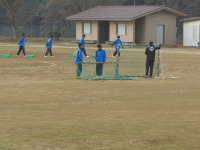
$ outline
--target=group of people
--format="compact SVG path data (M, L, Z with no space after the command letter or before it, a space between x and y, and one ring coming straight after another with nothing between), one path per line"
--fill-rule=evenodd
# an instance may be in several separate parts
M113 57L115 58L116 55L119 55L116 57L120 58L120 51L119 51L121 47L122 43L121 39L120 41L120 36L117 36L117 39L113 42L112 47L114 44L115 48L115 51L112 56ZM85 39L86 35L84 34L83 33L81 40L80 38L80 42L78 42L82 44L82 48L81 48L85 56L85 57L89 57L86 52L85 45Z
M82 67L83 57L82 53L84 53L85 57L89 57L86 52L85 47L85 39L86 35L84 34L83 34L81 39L78 45L78 49L75 60L74 59L74 64L76 64L76 73L77 77L80 77L82 73ZM106 59L106 54L105 50L102 49L102 45L98 44L100 45L97 45L97 50L96 50L94 55L96 62L96 78L102 78L103 70L103 64L105 63ZM112 57L116 58L115 57L118 53L118 58L120 58L120 51L119 51L122 44L122 41L120 40L120 36L117 36L117 38L112 45L114 45L116 50L112 56Z
M19 49L16 55L18 58L21 52L22 51L24 55L25 58L26 56L25 43L25 39L26 35L27 34L23 33L21 39L18 41ZM44 57L48 57L49 52L52 58L53 57L54 57L52 52L53 40L54 36L52 35L51 35L46 44L47 51L46 52L44 56Z
M106 59L106 54L105 50L102 49L102 45L98 44L100 45L97 45L97 50L95 52L96 68L96 78L102 78L103 70L103 63L105 63ZM76 74L78 78L80 77L82 73L82 69L83 55L82 53L86 54L83 51L83 44L81 43L78 44L78 49L75 60L74 59L74 64L76 64Z
M153 70L155 59L155 51L160 49L161 47L161 45L157 46L159 47L154 46L154 45L153 41L150 41L148 46L145 51L146 59L146 71L145 78L149 78L148 77L152 78L153 76ZM74 64L76 64L76 71L77 77L80 77L82 73L82 65L83 59L83 55L84 53L85 57L89 57L86 52L85 45L85 39L86 35L84 34L83 34L78 45L78 50L76 54L76 57L74 61ZM97 45L97 50L96 50L94 55L96 62L96 78L102 78L103 70L103 63L105 63L106 59L106 54L105 50L102 49L102 45L98 44L100 45ZM24 57L26 57L25 44L25 39L26 35L27 34L23 33L21 39L18 41L19 49L16 55L18 58L22 50ZM120 41L120 36L117 36L117 38L112 45L116 46L115 47L115 51L112 56L115 58L117 54L118 55L117 58L120 58L120 50L122 43L121 39ZM54 36L52 35L51 35L46 44L47 51L46 52L44 56L44 57L48 57L49 52L52 58L53 56L54 58L52 51L53 40Z
M155 51L161 48L161 45L157 46L159 47L154 46L154 45L153 41L150 41L148 46L145 51L146 59L146 71L145 78L149 78L148 77L152 78L153 76L153 70L155 59ZM89 57L86 52L85 47L85 34L83 34L81 39L78 45L78 49L75 60L74 59L74 64L76 64L76 71L77 77L80 77L82 73L82 67L83 57L82 53L84 53L85 57ZM106 59L106 54L105 50L102 49L102 45L97 45L97 50L96 50L94 55L96 62L96 78L102 78L103 68L103 64L105 63ZM116 55L119 55L116 57L120 58L120 48L122 44L122 41L120 40L120 36L117 36L117 38L112 45L116 46L115 47L115 51L113 55L111 56L115 58Z

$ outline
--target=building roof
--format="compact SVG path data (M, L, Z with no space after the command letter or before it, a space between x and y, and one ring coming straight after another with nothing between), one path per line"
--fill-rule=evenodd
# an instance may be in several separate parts
M197 21L199 20L200 22L200 17L195 17L193 18L189 18L181 20L182 22L186 22Z
M110 20L134 20L153 13L163 10L165 10L178 16L186 16L186 14L180 12L170 8L163 6L149 6L144 5L140 6L98 6L96 7L85 11L77 14L75 14L66 18L68 20L105 20L103 21Z

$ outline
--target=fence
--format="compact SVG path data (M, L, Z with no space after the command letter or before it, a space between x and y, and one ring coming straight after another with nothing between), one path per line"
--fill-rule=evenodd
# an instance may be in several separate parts
M49 37L50 33L51 35L53 31L55 31L55 26L53 25L38 25L30 26L26 25L28 26L17 26L17 35L20 36L21 36L22 33L26 33L29 37ZM61 37L70 38L75 38L75 25L59 25L56 29L56 31L60 33L61 35ZM0 37L12 37L13 33L12 28L12 26L6 25L0 25Z
M17 26L17 35L20 36L21 36L22 33L26 33L29 37L49 37L52 31L55 31L55 26L53 25L26 25L24 26ZM60 25L56 27L58 32L61 33L61 37L70 38L75 38L76 32L76 28L75 24L70 24L68 25ZM1 25L0 23L0 37L12 37L13 33L12 28L12 26L8 25ZM177 39L178 41L182 41L183 37L182 28L178 28L177 33Z

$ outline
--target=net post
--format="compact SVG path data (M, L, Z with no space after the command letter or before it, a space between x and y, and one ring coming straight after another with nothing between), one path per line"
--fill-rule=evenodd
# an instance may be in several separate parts
M157 77L160 77L160 48L158 51L158 60L156 69L156 73Z
M117 62L115 68L114 77L119 77L119 58L117 58Z

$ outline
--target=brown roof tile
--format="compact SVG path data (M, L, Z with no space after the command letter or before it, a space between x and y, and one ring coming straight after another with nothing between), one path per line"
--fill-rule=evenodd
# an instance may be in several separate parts
M196 21L200 20L200 17L196 17L192 18L189 18L181 20L183 22L185 22Z
M169 8L164 6L147 6L143 5L145 6L99 6L88 10L71 16L67 17L67 20L133 20L156 12L161 10L165 10L175 14L175 15L180 16L186 16L186 15L180 12Z

